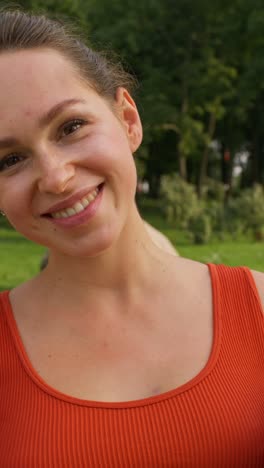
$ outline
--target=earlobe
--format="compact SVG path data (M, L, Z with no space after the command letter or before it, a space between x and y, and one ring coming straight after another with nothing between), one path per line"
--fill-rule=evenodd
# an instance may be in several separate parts
M140 145L142 141L142 127L140 118L137 109L136 105L133 99L125 88L118 88L116 95L116 104L118 109L118 113L120 117L120 120L126 132L129 142L132 153L136 151Z

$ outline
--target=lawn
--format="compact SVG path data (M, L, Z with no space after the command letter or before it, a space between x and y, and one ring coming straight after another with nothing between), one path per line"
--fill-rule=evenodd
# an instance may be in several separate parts
M264 272L264 242L254 242L242 237L239 239L231 239L224 241L220 241L216 239L205 245L193 245L182 231L176 229L172 229L160 214L160 210L157 201L149 200L145 200L141 207L140 211L145 220L164 233L176 247L181 256L206 263L221 263L232 266L237 266L241 265Z
M220 263L233 266L243 265L264 272L264 244L259 242L250 242L245 240L220 242L215 240L205 245L192 245L185 239L182 233L171 229L163 229L163 231L171 241L177 248L178 251L181 256L206 263Z
M8 289L24 281L35 274L39 268L40 259L44 252L44 248L32 243L25 239L17 233L10 229L0 228L0 254L1 258L0 267L0 290Z
M149 220L164 232L176 246L180 254L185 257L204 262L221 263L234 266L237 265L244 265L260 271L264 271L264 247L263 243L253 243L244 241L222 242L214 242L207 245L191 245L182 233L161 225L161 220L158 218ZM1 227L0 230L1 262L0 267L0 290L9 289L37 273L39 269L40 260L45 250L44 248L30 242L9 228Z

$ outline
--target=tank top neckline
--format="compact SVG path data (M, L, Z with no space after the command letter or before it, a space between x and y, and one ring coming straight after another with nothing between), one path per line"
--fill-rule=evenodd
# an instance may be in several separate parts
M24 369L32 381L45 393L58 399L75 405L98 408L113 409L125 409L146 406L164 401L170 398L175 397L193 389L198 384L204 380L216 365L220 351L222 331L222 325L220 305L219 286L219 281L217 273L217 267L213 264L208 263L207 266L208 267L211 281L213 321L213 340L210 355L205 365L198 374L185 383L173 389L154 396L133 400L117 402L113 402L90 400L81 399L65 394L54 388L47 383L38 375L29 358L20 335L18 327L12 311L12 306L9 297L10 291L4 291L1 295L7 322L10 329L17 353L22 363Z

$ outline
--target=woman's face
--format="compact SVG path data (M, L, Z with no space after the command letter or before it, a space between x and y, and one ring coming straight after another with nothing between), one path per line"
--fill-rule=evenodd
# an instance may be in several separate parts
M79 78L71 63L56 51L47 49L35 50L12 52L0 54L0 74L1 78L0 97L0 209L4 211L11 224L27 238L70 255L96 255L110 246L118 237L130 213L135 209L134 198L136 183L136 172L132 154L140 144L142 135L140 120L135 105L127 92L120 88L117 93L114 113L109 103L101 97Z

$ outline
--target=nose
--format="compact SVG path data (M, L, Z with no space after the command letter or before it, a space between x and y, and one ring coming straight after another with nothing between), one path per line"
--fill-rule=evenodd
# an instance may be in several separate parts
M38 166L38 188L40 192L52 193L57 194L65 192L67 189L68 184L73 177L75 173L74 165L64 160L63 155L59 157L52 155L45 155L39 163Z

